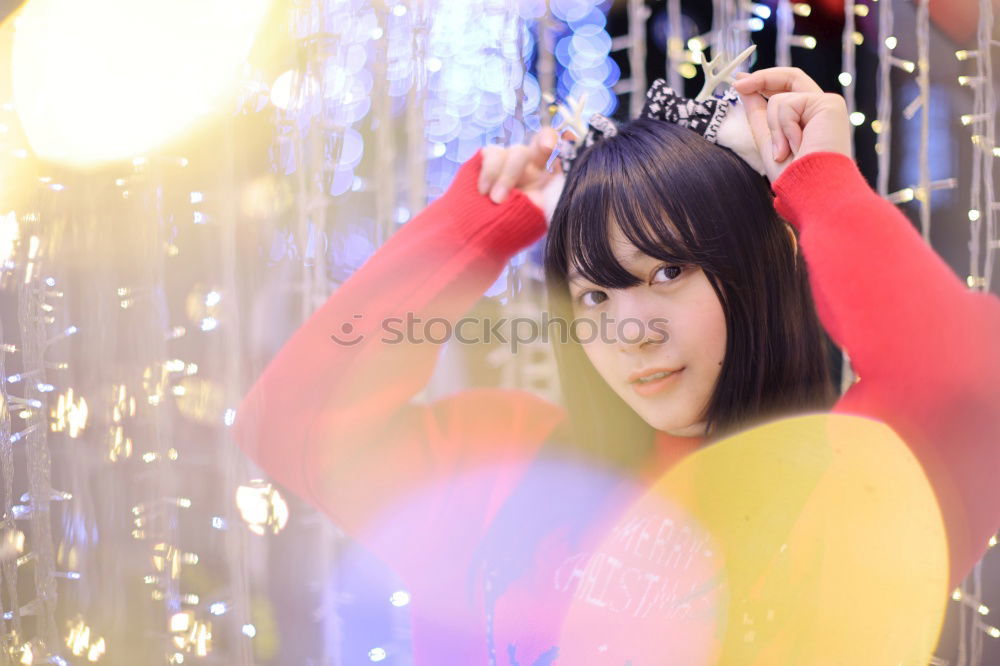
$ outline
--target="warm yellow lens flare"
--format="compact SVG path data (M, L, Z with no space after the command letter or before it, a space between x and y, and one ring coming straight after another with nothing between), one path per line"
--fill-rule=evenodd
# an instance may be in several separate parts
M682 645L684 658L676 664L762 666L777 664L928 664L937 641L949 593L949 568L945 532L936 498L917 460L891 427L857 416L817 414L773 422L704 448L681 462L623 515L597 550L602 566L589 565L581 576L596 592L576 595L559 644L567 647L570 663L583 663L609 645L629 644L629 658L647 658L649 663L672 663ZM620 623L609 622L609 603L614 603ZM605 569L618 577L601 577Z
M173 138L209 114L226 108L227 93L231 92L271 0L34 0L30 0L15 17L12 62L14 103L32 150L40 157L76 165L88 165L140 155Z

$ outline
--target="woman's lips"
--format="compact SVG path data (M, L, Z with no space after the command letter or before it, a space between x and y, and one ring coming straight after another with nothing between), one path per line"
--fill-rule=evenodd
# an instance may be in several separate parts
M631 384L633 389L638 395L647 396L657 393L675 384L679 379L679 375L683 372L684 368L670 373L666 376L661 378L646 382L633 381Z

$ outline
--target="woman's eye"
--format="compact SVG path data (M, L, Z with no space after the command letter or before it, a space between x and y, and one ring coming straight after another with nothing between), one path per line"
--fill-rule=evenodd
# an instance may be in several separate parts
M659 268L654 274L653 281L654 283L663 282L672 282L679 278L683 271L683 266L666 265Z
M580 303L587 307L594 307L608 299L607 295L601 291L595 291L586 291L579 296Z

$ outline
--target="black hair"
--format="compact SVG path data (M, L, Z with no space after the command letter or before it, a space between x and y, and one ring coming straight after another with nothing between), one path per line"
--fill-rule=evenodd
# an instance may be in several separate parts
M615 259L610 242L612 224L643 253L660 260L701 267L717 295L725 313L727 343L721 372L704 414L710 441L782 415L828 409L835 399L828 366L831 346L817 318L804 264L786 224L773 208L773 196L767 181L732 151L708 141L691 130L667 122L641 118L624 125L617 135L601 140L578 157L568 175L549 230L545 255L545 275L552 317L573 318L568 289L568 272L574 268L595 285L621 289L641 283ZM574 445L603 462L629 467L640 464L652 443L653 431L599 376L577 341L552 337Z

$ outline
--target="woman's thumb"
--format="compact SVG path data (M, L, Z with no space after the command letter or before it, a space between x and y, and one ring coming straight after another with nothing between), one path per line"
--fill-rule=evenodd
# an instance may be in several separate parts
M738 93L757 148L765 160L771 156L771 149L769 145L771 139L771 135L767 120L767 101L757 93L746 95Z
M539 133L540 143L543 148L550 151L554 148L559 139L558 134L554 128L550 127L543 127Z
M555 147L558 141L558 135L554 128L546 127L540 130L534 137L532 142L534 149L532 152L532 160L535 165L543 169L552 151Z

